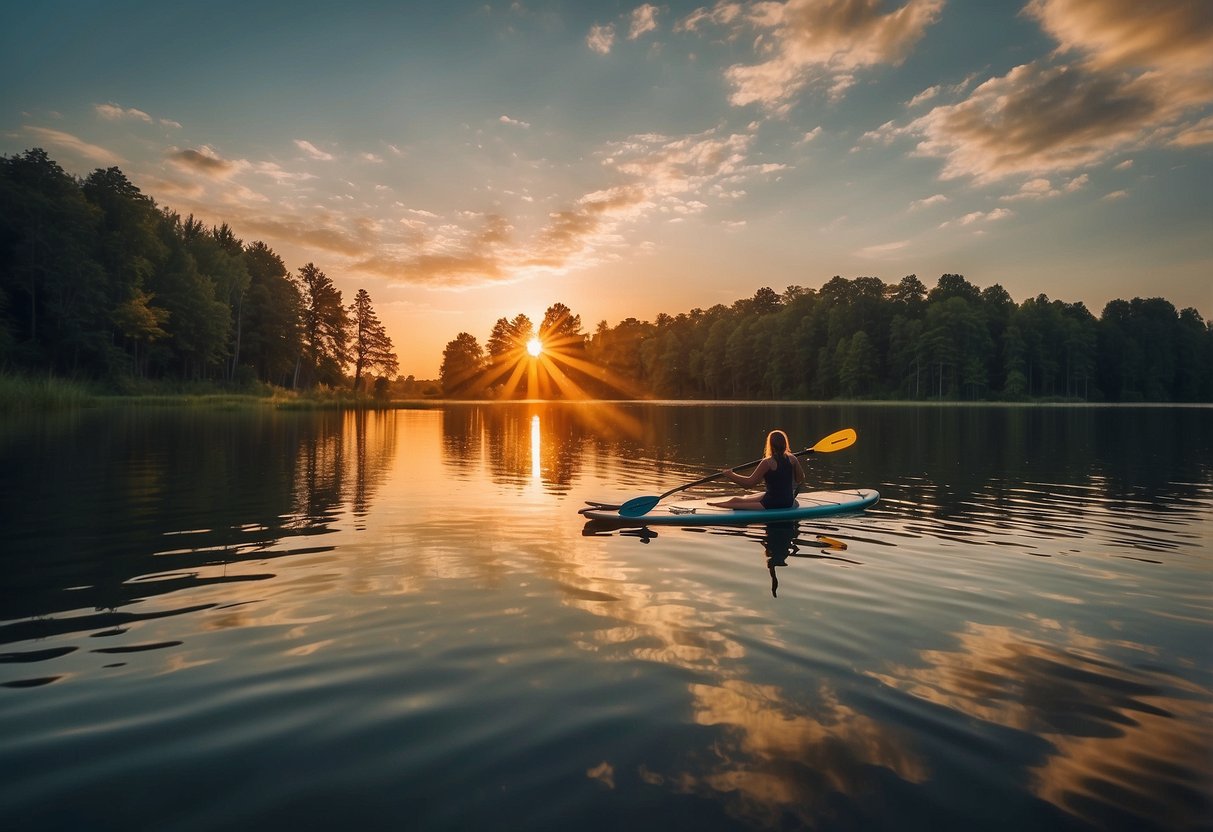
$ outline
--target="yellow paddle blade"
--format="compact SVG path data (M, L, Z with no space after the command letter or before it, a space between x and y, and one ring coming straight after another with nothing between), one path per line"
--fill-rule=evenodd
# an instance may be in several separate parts
M817 442L812 448L813 452L826 453L841 450L850 446L855 443L857 436L856 431L850 427L833 433Z

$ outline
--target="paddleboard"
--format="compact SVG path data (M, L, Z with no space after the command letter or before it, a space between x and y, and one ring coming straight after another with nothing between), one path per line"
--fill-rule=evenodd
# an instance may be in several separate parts
M581 514L591 520L603 521L622 526L677 525L683 526L762 523L811 518L862 510L878 501L879 493L872 489L850 489L835 491L817 491L798 494L796 505L785 509L739 510L709 506L709 499L691 499L660 504L646 514L638 517L622 517L617 508L591 507L581 510ZM715 502L723 498L710 498Z

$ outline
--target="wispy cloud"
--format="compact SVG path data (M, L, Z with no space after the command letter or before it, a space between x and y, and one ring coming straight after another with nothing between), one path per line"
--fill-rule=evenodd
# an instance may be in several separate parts
M1135 69L1141 67L1157 67L1172 73L1203 75L1208 73L1213 42L1213 16L1206 2L1141 3L1136 0L1031 0L1022 13L1037 20L1044 31L1057 41L1061 51L1077 53L1093 67L1104 69Z
M109 166L121 164L123 160L116 154L100 146L87 142L73 134L49 128L26 126L22 129L40 141L63 149L73 153L91 162Z
M645 4L634 9L630 16L630 22L628 39L635 40L645 33L655 30L657 26L656 19L659 9L651 4Z
M1014 212L1005 208L997 208L987 212L977 211L968 213L957 219L946 221L940 224L939 229L955 226L968 226L977 223L988 223L1008 218L1014 216Z
M1213 143L1213 116L1209 116L1194 124L1181 127L1170 143L1173 147L1190 147L1209 144Z
M211 178L226 179L242 168L248 166L221 158L216 152L204 145L196 149L185 149L170 151L167 157L175 166L190 172L198 173Z
M147 123L153 123L153 118L145 112L135 108L125 108L113 103L97 104L94 109L99 116L107 120L135 119Z
M907 102L906 107L912 108L935 98L939 95L941 88L939 85L934 85L920 92Z
M335 157L331 154L324 151L318 148L310 142L302 139L295 139L294 144L312 159L323 161L332 161Z
M909 246L909 240L901 240L887 243L867 246L857 251L856 255L860 257L869 258L880 258L899 251Z
M864 138L887 141L908 136L917 140L916 154L943 159L942 178L972 177L982 183L1016 175L1042 176L1096 165L1128 150L1167 145L1189 146L1213 142L1213 124L1208 117L1195 121L1213 101L1213 85L1208 74L1208 55L1213 53L1213 16L1205 3L1177 3L1164 8L1123 0L1034 0L1023 11L1061 44L1053 56L1016 67L1005 75L985 81L960 102L940 105L904 126L886 124Z
M527 129L531 127L531 123L522 120L511 118L510 116L502 114L499 119L499 122L506 125Z
M927 197L910 202L909 210L913 211L931 207L949 202L949 198L943 194L938 193Z
M1060 187L1054 187L1048 178L1035 178L1023 183L1017 192L1000 197L1000 201L1040 200L1049 199L1080 190L1088 183L1089 177L1086 173L1069 180Z
M95 105L94 110L101 118L111 121L130 119L150 124L155 123L159 125L176 129L181 129L182 125L176 121L164 118L154 118L147 113L136 108L125 108L112 102Z
M761 2L746 6L721 0L711 11L700 10L685 18L680 27L685 30L696 30L708 22L737 32L757 31L756 47L762 58L754 64L737 64L727 69L725 75L733 89L729 101L737 107L756 103L776 112L787 112L794 96L807 86L823 86L835 100L856 82L856 71L879 64L900 64L939 15L945 0L910 0L892 12L885 12L881 0L788 0L784 2Z
M615 28L613 24L595 24L591 28L586 38L586 44L593 51L599 54L605 55L609 53L613 47L615 36Z
M525 238L518 238L514 224L499 216L487 219L478 213L446 220L422 209L406 209L399 223L401 237L394 241L384 239L372 246L372 254L353 263L352 268L392 277L398 284L461 286L490 282L507 282L541 271L558 273L615 258L627 240L628 228L647 218L663 218L668 222L685 221L735 197L746 180L782 171L782 165L756 162L748 158L754 134L731 134L713 130L681 137L642 133L608 145L602 153L602 165L612 184L584 194L547 213L539 230ZM745 223L725 222L726 228L739 228Z
M1120 190L1112 191L1102 197L1102 200L1107 201L1115 201L1128 197L1128 191L1122 189Z
M823 129L820 125L805 133L797 143L797 144L802 145L810 143L821 135Z

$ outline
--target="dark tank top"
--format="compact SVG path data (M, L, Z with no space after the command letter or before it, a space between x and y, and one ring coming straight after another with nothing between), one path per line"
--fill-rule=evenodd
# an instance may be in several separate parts
M766 509L791 507L795 501L795 470L792 463L784 453L775 457L776 465L774 470L767 471L764 475L766 491L761 500L762 504Z

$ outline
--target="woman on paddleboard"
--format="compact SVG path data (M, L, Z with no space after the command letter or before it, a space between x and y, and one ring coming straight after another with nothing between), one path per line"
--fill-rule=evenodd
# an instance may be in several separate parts
M804 482L805 476L799 459L789 451L788 436L781 430L773 430L767 436L764 457L751 474L744 477L728 469L722 469L722 475L741 486L750 488L761 482L765 483L765 493L734 497L723 501L709 503L714 506L739 510L755 510L787 508L794 504L798 485Z

